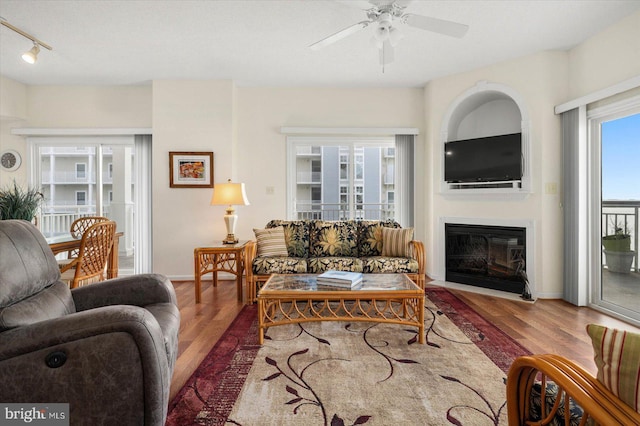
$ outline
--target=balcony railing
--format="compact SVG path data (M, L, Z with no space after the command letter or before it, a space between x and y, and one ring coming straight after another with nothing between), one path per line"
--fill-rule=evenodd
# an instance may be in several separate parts
M41 177L42 184L95 184L96 182L92 175L87 174L83 177L78 177L75 171L68 171L64 172L47 173L43 173ZM112 183L113 177L107 172L102 173L102 182L108 184Z
M364 220L386 220L395 218L395 207L393 203L374 203L354 204L354 211L349 211L349 207L347 204L333 203L322 203L310 201L296 202L295 217L299 220L311 219L332 220L361 219Z
M300 184L317 183L321 183L322 177L322 172L297 172L296 177L297 175L297 178L296 183Z
M639 271L639 234L640 212L640 201L602 201L602 236L615 234L617 228L622 230L623 233L627 233L631 235L631 248L635 253L632 270Z
M47 206L43 207L40 217L40 229L44 236L48 238L60 235L69 234L71 224L78 218L86 216L92 216L96 215L96 205L57 205L55 206ZM109 217L109 206L104 206L104 210L103 215Z

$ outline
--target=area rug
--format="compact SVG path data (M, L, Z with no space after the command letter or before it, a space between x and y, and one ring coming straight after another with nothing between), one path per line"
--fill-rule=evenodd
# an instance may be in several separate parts
M445 288L427 288L425 304L426 345L417 344L417 329L398 325L354 322L326 322L281 326L268 329L263 347L257 344L257 307L246 306L170 404L167 425L306 425L498 425L507 424L505 381L508 369L514 359L529 352L478 314Z

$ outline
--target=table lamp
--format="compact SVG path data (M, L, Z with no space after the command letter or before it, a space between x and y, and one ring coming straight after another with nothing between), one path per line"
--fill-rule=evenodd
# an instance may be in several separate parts
M235 213L234 205L248 205L250 204L246 196L244 183L232 183L230 178L227 183L218 183L214 185L213 194L210 205L227 205L226 212L224 218L227 230L227 238L221 242L224 244L234 244L238 242L238 239L234 236L236 226L237 216Z

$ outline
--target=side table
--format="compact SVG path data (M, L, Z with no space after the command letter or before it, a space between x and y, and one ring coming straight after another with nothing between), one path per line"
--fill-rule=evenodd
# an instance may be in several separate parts
M243 291L242 284L244 269L244 253L248 240L244 240L234 244L224 244L221 242L205 247L194 248L195 299L198 304L201 300L201 280L202 276L208 273L213 273L213 286L217 287L218 280L217 273L221 271L230 273L236 276L236 283L239 302L243 300Z

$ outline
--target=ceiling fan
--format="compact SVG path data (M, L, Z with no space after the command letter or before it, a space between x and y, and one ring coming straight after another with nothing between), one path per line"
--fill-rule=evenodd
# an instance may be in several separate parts
M359 7L364 10L368 19L349 26L309 46L313 50L318 50L336 42L373 24L376 26L372 41L380 51L380 63L384 65L392 62L394 58L393 48L397 45L398 41L404 37L397 27L398 22L423 30L459 38L465 35L469 27L465 24L404 12L413 0L361 0L357 1L351 0L335 0L347 5Z

